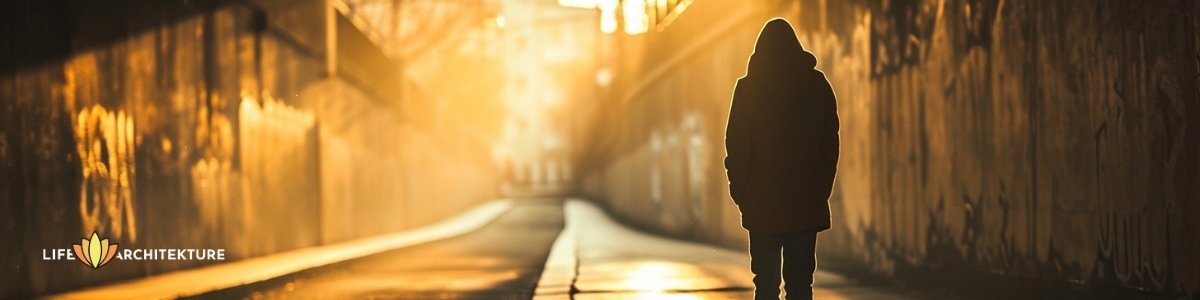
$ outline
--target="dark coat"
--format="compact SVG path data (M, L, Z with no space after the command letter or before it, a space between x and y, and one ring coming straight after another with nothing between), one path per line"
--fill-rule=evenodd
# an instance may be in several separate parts
M735 88L726 135L726 167L732 197L742 213L742 226L751 232L780 233L828 229L830 225L829 197L836 172L839 144L839 122L834 93L824 74L815 69L816 57L803 49L790 25L781 18L767 22L760 35L748 65L747 75L738 80Z

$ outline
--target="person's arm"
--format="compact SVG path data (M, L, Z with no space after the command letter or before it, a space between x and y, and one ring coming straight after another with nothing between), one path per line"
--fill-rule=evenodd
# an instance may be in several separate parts
M744 195L746 177L748 176L747 171L753 159L753 146L749 117L749 102L740 79L735 87L727 125L725 144L726 154L724 162L729 182L730 193L735 203L741 205Z
M840 119L838 114L836 96L828 80L822 76L821 90L820 91L824 109L824 115L827 116L824 128L824 135L826 140L822 151L826 158L828 170L836 174L837 163L839 159L840 139Z

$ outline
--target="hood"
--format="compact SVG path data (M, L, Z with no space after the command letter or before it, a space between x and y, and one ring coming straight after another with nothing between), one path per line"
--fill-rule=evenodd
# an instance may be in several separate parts
M748 65L747 77L757 77L764 76L771 77L784 76L794 73L813 69L817 63L814 55L804 50L792 27L784 18L774 18L767 22L760 33Z

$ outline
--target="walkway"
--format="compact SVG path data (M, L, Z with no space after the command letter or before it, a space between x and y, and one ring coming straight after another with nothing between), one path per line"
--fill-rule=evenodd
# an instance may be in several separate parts
M753 292L746 253L714 246L675 240L642 233L617 223L598 207L586 201L543 198L494 202L437 225L416 231L295 251L87 289L58 296L65 298L168 298L181 297L209 299L661 299L749 299ZM817 299L905 299L912 298L877 288L858 286L834 274L817 271L814 293Z

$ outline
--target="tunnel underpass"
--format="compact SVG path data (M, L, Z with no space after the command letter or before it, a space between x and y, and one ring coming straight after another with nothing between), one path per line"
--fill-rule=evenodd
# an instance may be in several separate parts
M0 298L539 299L746 299L754 296L747 235L726 174L726 130L736 81L744 76L763 23L776 16L786 19L836 94L840 146L830 204L831 226L817 237L814 295L819 299L1188 299L1200 296L1200 143L1200 57L1200 2L1183 0L1153 2L978 0L757 0L250 0L104 1L52 0L0 3L0 198L0 235L14 245L0 252ZM197 252L222 254L219 259L189 256Z

